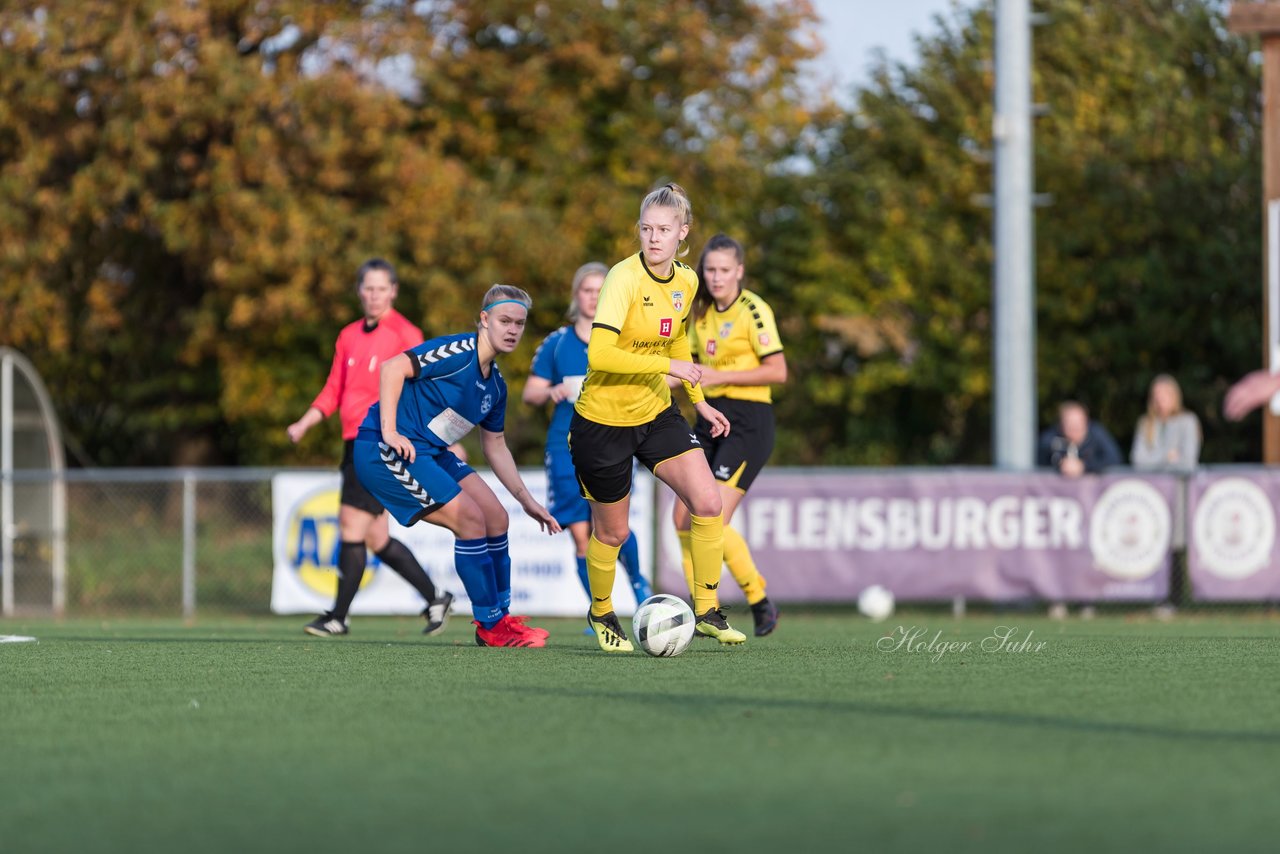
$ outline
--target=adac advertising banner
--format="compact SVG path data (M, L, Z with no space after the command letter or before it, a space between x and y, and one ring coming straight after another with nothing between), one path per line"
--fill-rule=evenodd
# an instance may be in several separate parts
M1247 601L1280 599L1280 555L1276 551L1277 503L1280 499L1280 473L1252 471L1246 472L1197 472L1188 483L1188 571L1193 598L1200 601Z
M274 563L271 608L278 614L316 614L331 608L337 585L338 525L340 476L336 473L281 473L272 479ZM479 472L501 501L510 518L510 544L513 612L539 616L585 616L589 603L577 576L572 537L567 530L551 537L539 529L489 471ZM470 602L454 568L454 537L449 530L422 521L408 529L391 520L391 535L411 549L435 584L455 594L454 613L470 614ZM363 582L352 608L352 614L418 614L425 606L416 590L371 554ZM652 538L645 534L653 529L653 479L645 472L637 472L631 501L631 527L638 532L641 564L650 578L652 571ZM634 598L625 572L620 566L614 594L618 613L628 615L634 610ZM536 499L545 505L546 481L543 470L521 470L521 476Z
M732 525L743 534L768 585L768 596L778 601L851 601L867 586L880 583L902 600L936 600L962 597L991 601L1014 601L1032 598L1056 601L1159 601L1167 596L1176 479L1172 476L1108 475L1069 479L1054 474L957 471L896 473L798 472L764 471L736 513ZM666 487L659 487L658 583L662 590L684 590L677 542L668 520L673 496ZM724 601L742 601L741 593L726 572L720 588Z

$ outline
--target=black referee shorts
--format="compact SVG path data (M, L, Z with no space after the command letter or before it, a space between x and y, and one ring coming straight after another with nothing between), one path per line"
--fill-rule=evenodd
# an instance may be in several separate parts
M344 451L340 467L342 479L340 491L340 504L350 506L376 516L382 514L385 509L381 502L366 489L356 474L353 454L354 440L345 440Z
M727 436L711 438L711 423L699 416L696 425L696 434L702 445L715 479L745 494L771 456L775 440L775 418L772 404L721 397L707 399L708 404L722 413L730 421L731 429Z
M626 497L631 490L633 457L652 472L660 463L700 447L700 440L673 402L670 407L645 424L626 427L617 427L598 423L585 418L575 411L570 427L569 444L581 494L588 500L606 504L616 503Z

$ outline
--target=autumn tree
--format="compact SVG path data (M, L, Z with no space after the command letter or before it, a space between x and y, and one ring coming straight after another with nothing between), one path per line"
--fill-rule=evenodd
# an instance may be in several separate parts
M124 6L104 2L46 4L4 14L0 29L7 46L0 56L4 111L0 116L1 206L7 211L0 285L7 342L31 353L53 390L63 420L99 463L266 459L276 430L303 385L316 386L311 363L331 344L333 329L351 314L351 270L367 254L396 254L406 204L431 197L442 219L470 208L466 170L415 145L404 133L412 114L392 92L366 79L374 48L359 54L331 50L323 73L307 71L305 59L329 40L353 42L366 23L352 8L335 4L182 3L157 0Z
M499 280L526 286L538 300L532 337L558 322L572 270L589 257L615 260L631 248L630 232L640 194L660 177L687 183L702 216L751 207L767 166L786 155L808 118L795 82L797 64L812 53L808 3L705 0L677 4L465 1L434 4L144 0L123 6L101 0L11 4L0 17L0 236L0 307L3 341L28 352L46 377L69 431L99 464L328 459L332 443L311 440L301 453L284 452L283 426L301 411L322 382L335 332L356 310L350 275L363 258L379 254L397 263L404 284L399 306L431 335L466 327L487 284ZM507 375L519 381L530 352L520 352ZM533 450L541 437L519 435L514 439Z

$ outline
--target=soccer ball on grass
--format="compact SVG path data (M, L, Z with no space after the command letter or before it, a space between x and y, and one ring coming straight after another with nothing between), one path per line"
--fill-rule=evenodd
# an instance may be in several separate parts
M689 605L678 597L666 594L657 594L643 601L638 607L632 618L633 638L646 653L659 657L669 657L679 655L689 646L694 634L695 617Z
M858 608L861 613L870 619L877 622L884 620L893 614L895 604L893 594L886 588L878 584L873 584L862 591L858 598Z

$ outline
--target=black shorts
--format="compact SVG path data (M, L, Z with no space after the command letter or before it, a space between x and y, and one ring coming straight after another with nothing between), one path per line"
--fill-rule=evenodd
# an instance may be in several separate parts
M696 423L696 434L703 447L713 474L716 480L745 493L771 456L775 439L775 418L772 404L723 397L707 399L708 404L719 411L729 420L731 429L727 436L711 438L711 423L699 416Z
M383 513L385 509L381 502L370 493L361 482L356 473L353 454L354 440L345 440L344 451L340 467L342 478L340 490L340 504L347 505L377 516Z
M631 489L633 456L652 472L660 463L699 448L699 440L674 403L651 421L640 425L624 427L606 425L586 419L575 411L569 434L569 444L581 494L589 500L606 504L616 503L626 497Z

